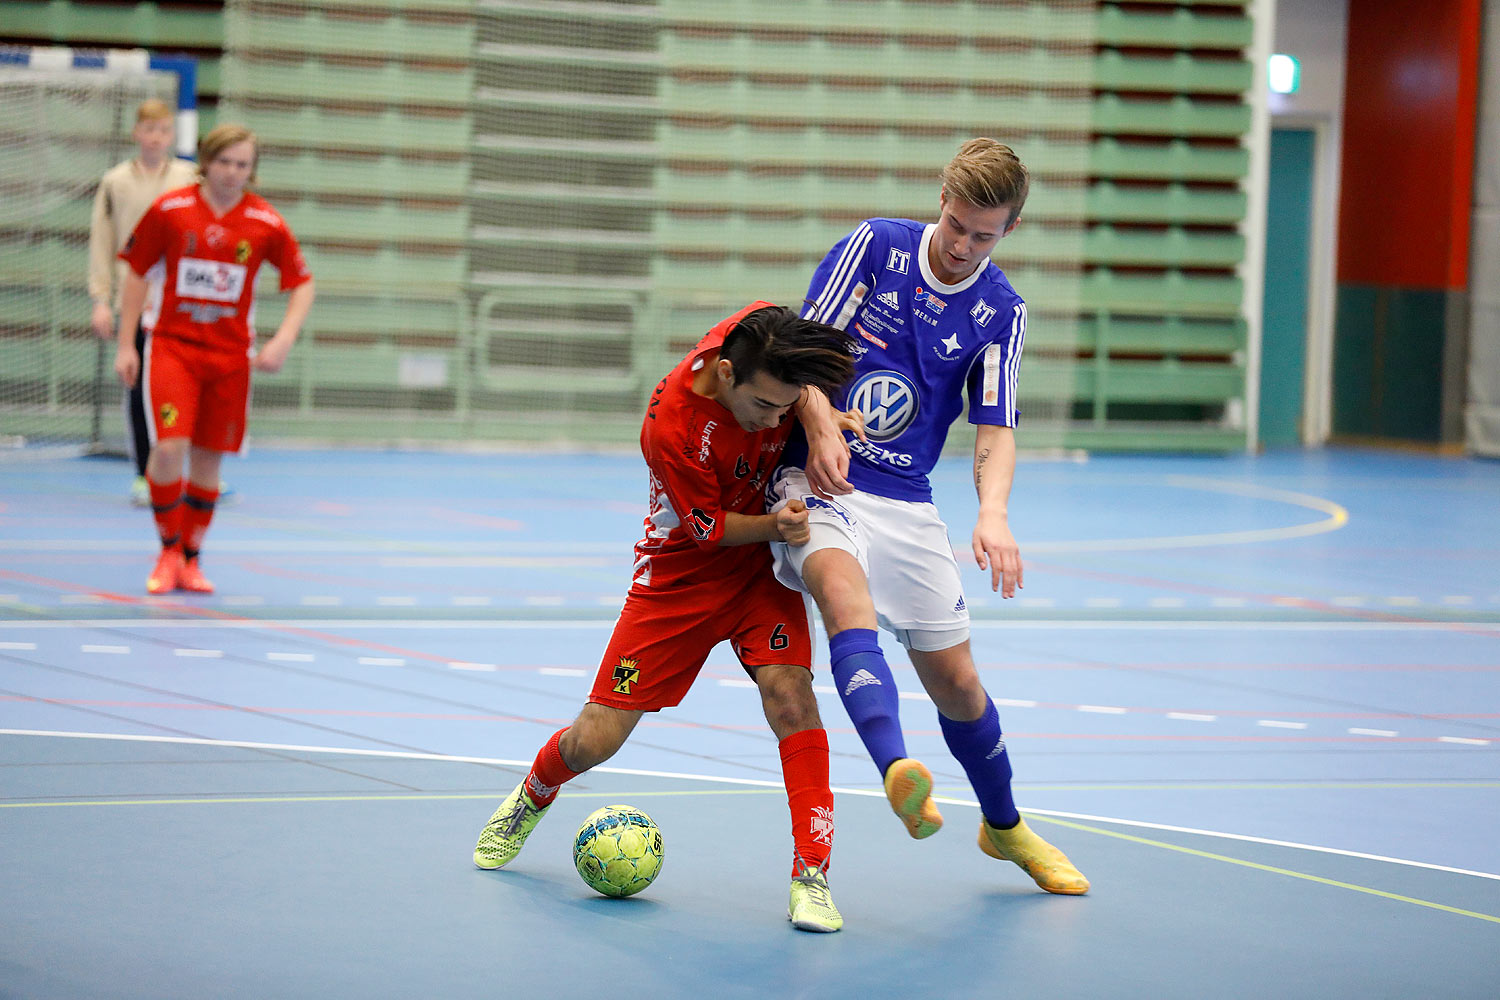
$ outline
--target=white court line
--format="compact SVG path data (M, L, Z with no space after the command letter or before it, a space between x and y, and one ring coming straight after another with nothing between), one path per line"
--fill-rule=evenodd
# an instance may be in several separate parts
M222 650L212 649L178 648L174 648L174 654L179 657L192 658L220 658L224 655Z
M267 660L282 662L315 662L315 654L295 652L273 652L266 653Z
M1308 723L1274 720L1258 720L1256 725L1261 727L1294 730L1304 730L1308 728Z
M406 665L406 660L402 658L382 657L362 656L357 658L357 663L361 665L378 666L402 666Z
M0 643L0 649L9 650L35 650L37 647L34 642L17 642L5 641Z
M120 655L130 653L130 647L121 645L82 644L80 647L81 652L87 653L110 654Z
M27 736L217 746L289 752L298 752L483 764L497 766L530 768L532 761L416 752L341 748L183 737L13 729L0 729L0 736ZM1055 810L1027 808L1026 812L1066 819L1117 824L1129 827L1181 833L1336 855L1500 881L1500 874L1484 872L1329 847L1194 828ZM598 766L590 770L605 773L784 789L784 782L679 772ZM884 799L884 792L879 790L833 787L835 793ZM978 808L977 801L937 795L934 800L946 804Z
M1350 728L1346 731L1352 735L1372 736L1381 737L1395 737L1400 734L1396 731L1362 728Z
M285 628L424 630L442 631L461 630L569 630L614 628L617 618L441 620L417 619L404 620L340 619L290 619L276 618L231 620L206 618L160 619L96 619L0 620L0 626L32 629L125 628L219 628L262 629ZM1006 630L1077 631L1380 632L1469 630L1500 635L1500 622L1444 620L1420 621L1129 620L983 619L970 621L970 631Z
M1217 716L1210 714L1179 712L1166 712L1166 718L1177 720L1192 721L1211 722L1217 720Z

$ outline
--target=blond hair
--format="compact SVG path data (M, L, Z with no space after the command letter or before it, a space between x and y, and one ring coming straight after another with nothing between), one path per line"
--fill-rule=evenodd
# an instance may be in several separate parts
M136 112L136 124L150 121L173 120L175 116L169 106L162 100L158 98L148 98L140 103Z
M259 152L258 137L248 127L234 123L225 123L217 126L199 140L198 175L204 177L207 166L228 147L244 141L250 141L254 147L251 170L248 181L253 184L256 180Z
M1019 217L1029 192L1029 173L1014 151L1008 146L988 137L975 137L962 143L958 152L942 172L943 189L947 196L965 201L979 208L996 208L1008 205L1012 210L1012 221Z

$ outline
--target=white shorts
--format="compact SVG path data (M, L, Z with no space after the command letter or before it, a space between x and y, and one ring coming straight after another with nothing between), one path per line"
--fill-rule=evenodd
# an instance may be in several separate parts
M892 499L861 492L824 500L813 493L802 470L788 467L781 470L768 488L767 509L777 510L792 498L801 499L809 509L809 541L801 547L772 542L776 576L785 586L807 593L801 578L802 564L811 553L832 546L852 553L864 569L880 625L896 634L906 647L933 650L947 648L968 638L969 616L964 599L960 575L945 525L933 504Z

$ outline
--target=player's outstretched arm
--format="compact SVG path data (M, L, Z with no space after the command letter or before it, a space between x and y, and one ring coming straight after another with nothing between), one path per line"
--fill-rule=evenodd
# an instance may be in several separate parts
M979 511L972 539L973 552L979 568L990 570L993 590L1000 591L1003 598L1014 597L1016 589L1023 587L1023 569L1018 545L1008 525L1008 500L1014 476L1016 452L1013 428L995 425L978 425L975 445L974 478L979 501Z

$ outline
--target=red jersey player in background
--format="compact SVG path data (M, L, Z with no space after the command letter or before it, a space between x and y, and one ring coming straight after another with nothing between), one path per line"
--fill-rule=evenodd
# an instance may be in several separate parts
M555 733L537 755L527 778L508 795L484 827L472 857L480 869L501 868L514 858L565 782L610 758L622 746L644 713L678 705L715 645L727 639L760 691L765 715L777 739L791 812L794 850L788 917L798 929L828 932L843 926L826 884L834 828L828 745L811 686L811 630L801 595L776 582L767 541L806 542L807 509L799 500L772 514L764 513L764 488L794 424L787 417L808 391L834 395L854 370L850 338L840 331L769 303L756 302L715 326L654 390L644 419L640 443L649 471L649 509L636 550L631 588L584 707L571 725ZM838 426L861 430L856 417L842 414Z
M213 588L199 570L198 555L218 497L222 456L240 449L245 430L251 367L272 373L281 369L314 299L314 286L294 234L270 204L246 188L255 178L258 150L256 136L242 125L224 124L210 131L199 144L200 183L164 193L146 212L119 256L128 264L122 295L115 371L128 388L141 381L152 445L145 469L162 550L147 583L148 593L159 594L177 589L211 594ZM249 324L255 278L263 261L279 269L281 290L291 292L283 321L273 337L252 357L253 337ZM145 272L163 258L167 274L159 319L142 356L133 342L147 290Z

